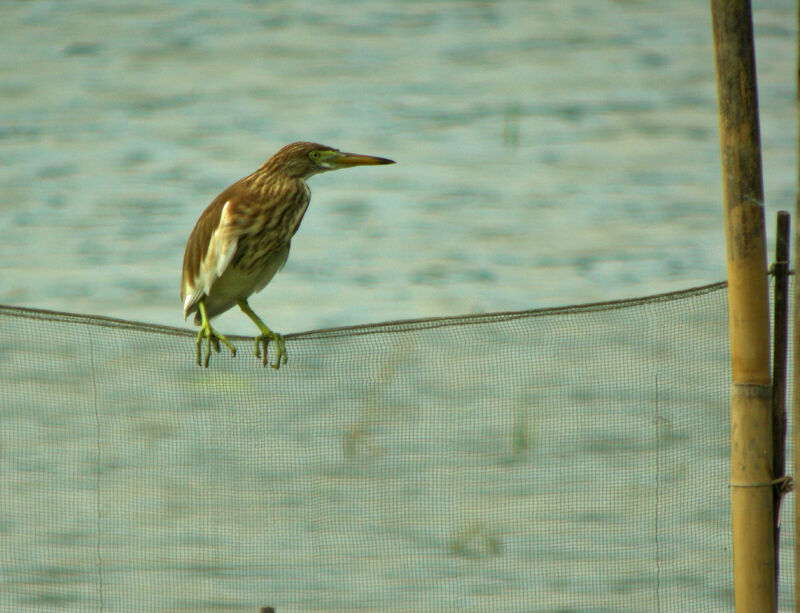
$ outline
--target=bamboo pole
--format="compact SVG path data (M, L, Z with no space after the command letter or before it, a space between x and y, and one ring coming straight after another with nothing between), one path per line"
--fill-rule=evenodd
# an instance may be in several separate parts
M779 211L777 217L775 261L771 269L774 279L773 308L772 397L771 407L772 419L773 459L772 474L775 479L785 477L785 446L787 426L786 399L786 386L788 343L788 288L790 245L790 214L786 211ZM788 490L785 481L780 487L776 486L773 490L773 520L775 527L775 559L776 591L779 574L780 509L783 496Z
M771 393L768 292L759 127L751 8L749 0L711 0L716 67L724 202L732 374L731 411L731 492L735 609L737 613L763 613L776 611L774 526L773 515Z

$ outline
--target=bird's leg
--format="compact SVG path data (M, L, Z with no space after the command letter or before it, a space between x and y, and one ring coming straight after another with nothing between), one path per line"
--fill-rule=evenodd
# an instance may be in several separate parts
M285 341L281 335L272 331L252 310L246 300L239 300L238 305L243 312L254 322L261 332L261 335L255 337L255 357L262 357L259 345L263 346L263 365L266 366L268 362L267 348L270 340L274 341L276 346L277 358L275 363L270 365L276 370L280 368L281 363L287 363L287 355L285 347Z
M232 351L232 358L236 353L236 349L225 337L212 328L208 319L204 300L200 299L198 306L201 317L201 326L197 336L196 344L197 350L197 364L208 368L212 346L218 354L220 351L220 340ZM202 346L203 338L207 340L205 359L203 363L201 363Z

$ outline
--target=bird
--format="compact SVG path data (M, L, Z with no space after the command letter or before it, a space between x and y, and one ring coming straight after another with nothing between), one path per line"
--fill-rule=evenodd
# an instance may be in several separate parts
M276 370L288 360L284 338L269 328L249 306L248 297L262 290L287 261L293 237L297 231L309 205L311 193L306 181L315 174L356 166L394 164L393 159L343 152L335 148L312 142L296 142L284 146L255 171L226 188L212 201L200 216L187 241L183 261L181 287L184 319L194 313L194 324L200 326L196 339L197 364L208 367L212 348L219 354L221 342L236 356L236 347L211 326L210 320L237 305L253 322L260 332L255 338L255 357L263 359L263 366L268 364L267 349L270 340L276 346L276 361L270 365ZM205 359L201 359L205 340Z

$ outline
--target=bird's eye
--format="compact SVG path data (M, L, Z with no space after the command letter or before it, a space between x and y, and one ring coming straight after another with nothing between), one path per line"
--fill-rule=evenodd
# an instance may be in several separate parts
M310 159L314 161L315 161L319 160L320 156L320 152L318 151L312 151L309 155Z

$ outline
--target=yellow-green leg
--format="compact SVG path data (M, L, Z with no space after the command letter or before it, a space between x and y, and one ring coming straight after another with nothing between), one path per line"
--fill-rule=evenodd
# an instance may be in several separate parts
M287 353L285 347L285 341L281 335L272 331L252 310L246 300L239 300L238 305L243 312L252 320L259 329L262 335L255 337L255 355L257 358L262 357L260 346L263 345L263 365L266 366L268 362L268 358L267 349L269 341L274 341L277 354L277 358L275 363L270 365L276 370L280 368L281 363L287 363Z
M236 353L236 349L225 337L212 328L208 319L204 300L200 300L198 306L201 317L201 326L197 336L196 344L197 350L197 364L208 368L212 346L218 354L220 351L220 341L226 345L232 352L232 358ZM201 363L202 348L203 338L207 341L205 360Z

